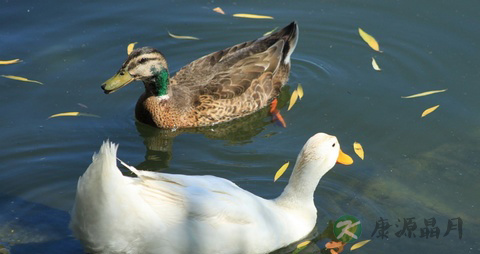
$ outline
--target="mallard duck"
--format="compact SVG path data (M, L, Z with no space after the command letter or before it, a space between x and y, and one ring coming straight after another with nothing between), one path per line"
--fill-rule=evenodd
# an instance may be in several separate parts
M165 57L161 52L153 48L145 47L133 50L118 72L101 86L107 95L135 80L142 80L146 90L138 99L135 110L135 115L138 121L161 128L178 128L208 126L232 120L252 113L268 105L278 96L282 86L287 82L290 70L290 57L294 50L298 39L298 27L296 23L292 23L276 33L251 41L242 43L210 54L194 61L180 69L174 76L170 75Z
M280 196L270 200L257 196L239 187L229 180L213 176L184 175L142 171L122 163L138 177L123 176L116 163L116 154L118 146L108 141L103 143L98 154L93 156L93 161L78 182L75 202L70 225L75 237L81 241L88 252L99 253L167 253L171 254L184 253L210 254L221 253L267 253L288 245L305 237L311 232L317 222L317 212L314 202L314 192L320 180L337 162L351 165L352 159L341 151L337 138L320 132L309 139L299 154L289 182Z

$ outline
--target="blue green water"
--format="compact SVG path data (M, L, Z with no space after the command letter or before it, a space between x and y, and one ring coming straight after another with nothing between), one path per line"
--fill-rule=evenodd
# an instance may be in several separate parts
M81 253L81 245L71 237L67 227L69 211L73 204L77 179L91 162L91 156L106 138L120 144L119 158L142 169L183 174L211 174L229 179L255 194L269 198L277 196L287 183L289 171L277 182L273 182L274 173L286 161L293 162L305 141L316 132L325 132L337 136L344 151L356 159L352 167L337 166L322 179L315 196L318 213L318 227L321 232L328 222L348 213L362 220L363 232L361 239L374 239L357 253L451 253L477 253L480 249L479 188L480 90L480 3L476 1L371 1L199 1L2 1L0 5L0 60L19 58L24 62L12 65L0 65L0 74L20 76L45 83L40 85L1 78L0 165L0 242L13 253ZM300 39L292 59L292 73L280 103L285 105L291 92L301 83L306 95L289 111L280 109L288 125L285 129L271 123L265 110L245 120L193 133L168 133L134 122L134 104L144 88L140 82L133 83L110 95L104 95L99 86L115 73L126 58L126 46L132 42L138 42L137 46L153 46L165 53L171 70L176 71L189 62L211 52L260 36L276 27L284 26L296 19L300 28ZM425 227L424 219L435 218L441 234L438 239L420 238L420 229ZM360 38L356 29L360 27L376 38L383 53L374 52ZM417 224L416 237L396 236L403 226L403 218L413 218ZM379 218L389 219L389 240L371 235ZM458 229L443 237L450 218L463 219L463 237L459 240ZM233 18L232 13L251 13L274 16L273 21ZM101 117L62 117L47 119L51 114L78 111ZM446 92L414 99L402 99L401 96L447 88ZM365 161L354 155L352 144L359 141L365 149ZM199 37L198 41L173 39L166 32ZM423 118L419 117L424 109L440 104L438 110ZM377 73L370 65L373 56L383 70ZM227 15L216 14L212 9L221 6ZM316 242L322 249L327 239Z

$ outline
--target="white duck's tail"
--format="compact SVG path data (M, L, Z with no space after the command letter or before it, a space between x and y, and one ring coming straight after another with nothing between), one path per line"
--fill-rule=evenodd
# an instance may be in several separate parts
M135 193L132 193L131 182L131 178L123 176L116 164L116 156L118 145L106 140L102 145L98 154L94 154L92 162L84 174L80 178L77 185L77 190L74 207L72 211L70 226L75 236L86 246L90 246L94 249L103 247L97 245L104 240L103 244L108 244L108 239L113 238L104 229L113 229L112 222L117 220L119 224L122 218L116 218L120 216L123 209L122 205L135 198Z

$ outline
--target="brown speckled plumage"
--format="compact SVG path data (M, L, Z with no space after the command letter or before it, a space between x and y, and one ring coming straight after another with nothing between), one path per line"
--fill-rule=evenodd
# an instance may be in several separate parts
M153 49L143 48L133 51L119 72L128 71L133 80L140 80L144 82L146 91L138 100L135 111L137 119L142 122L162 128L175 128L208 126L246 116L268 105L272 100L278 96L281 88L287 82L290 69L290 56L295 47L298 36L298 28L295 22L277 32L250 42L245 42L220 51L212 53L190 63L177 72L175 76L169 78L169 83L167 87L168 94L159 97L158 77L154 76L153 71L159 69L167 69L167 64L161 53ZM108 91L104 88L107 93L115 90Z

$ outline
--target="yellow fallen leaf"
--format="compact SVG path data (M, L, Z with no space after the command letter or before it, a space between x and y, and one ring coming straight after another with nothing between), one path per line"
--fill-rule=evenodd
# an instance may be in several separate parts
M212 10L214 11L221 14L225 15L225 12L219 7L217 7Z
M305 241L303 242L299 244L298 244L296 248L301 248L306 246L312 242L310 241Z
M372 57L372 65L373 69L377 71L381 71L381 69L378 65L375 59L375 58Z
M305 241L301 243L297 245L297 246L294 252L291 253L293 254L298 254L302 252L308 245L309 243L310 245L311 241Z
M290 98L290 101L289 106L287 111L289 111L293 106L296 102L298 97L298 91L296 90L294 90Z
M300 83L299 85L298 83L297 90L296 88L298 95L299 99L303 99L302 98L304 94L303 88Z
M375 38L368 34L360 28L358 28L359 34L366 43L373 49L379 52L383 52L381 51L380 51L378 42L375 39Z
M26 82L30 82L39 84L43 85L43 83L35 80L32 80L22 77L10 75L0 75L3 77L10 79Z
M238 14L233 14L234 17L246 18L257 19L274 19L273 17L269 16L262 15L250 14L240 13L236 13Z
M354 250L362 247L366 244L372 240L366 240L356 243L353 245L352 246L350 250L352 251Z
M168 32L169 36L173 37L171 38L179 39L194 40L199 40L199 38L191 36L183 36L171 34L172 33Z
M262 35L265 36L266 36L271 34L277 30L279 28L277 27L276 27L270 31L267 32Z
M436 106L426 109L422 114L421 117L423 117L431 113L437 109L440 105L436 105Z
M408 96L401 96L401 98L413 98L425 96L437 93L439 93L447 91L447 89L442 89L444 90L434 90L420 93Z
M130 43L127 47L127 55L128 55L133 51L135 44L139 43L137 42L132 42L134 43Z
M364 160L364 151L360 143L356 142L355 141L353 145L355 153L363 160Z
M22 61L23 60L18 59L15 59L11 60L0 60L0 65L5 65L18 63Z
M278 180L285 172L289 165L289 162L286 162L276 173L274 177L274 182Z
M60 113L49 116L48 119L57 117L66 116L84 116L93 117L97 117L99 118L100 116L92 114L83 113L79 112L63 112L65 113Z

